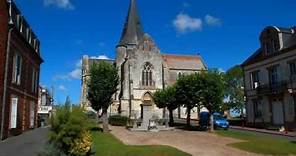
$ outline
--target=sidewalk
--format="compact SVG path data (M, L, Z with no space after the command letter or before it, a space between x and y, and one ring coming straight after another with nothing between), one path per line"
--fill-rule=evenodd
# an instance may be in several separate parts
M24 133L18 136L11 137L1 142L0 140L0 156L37 156L39 152L41 152L42 151L47 140L49 128L38 128Z
M235 126L230 126L231 129L242 130L254 132L256 132L268 134L283 136L290 137L296 137L296 132L291 132L285 133L277 131L263 129L251 128L247 127Z

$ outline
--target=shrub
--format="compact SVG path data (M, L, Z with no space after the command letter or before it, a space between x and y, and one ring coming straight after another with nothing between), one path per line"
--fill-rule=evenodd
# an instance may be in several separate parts
M117 115L113 115L115 116L110 116L109 119L109 124L115 126L126 126L127 124L130 120L128 117Z
M97 118L97 114L95 112L91 111L87 111L86 114L89 119L93 119L96 120Z
M70 107L65 106L58 109L51 119L51 129L50 133L49 142L53 147L53 150L55 150L59 151L60 155L81 156L86 155L89 150L90 150L91 144L91 139L90 134L88 130L89 124L87 116L80 108L76 108L74 107L71 112L69 108Z

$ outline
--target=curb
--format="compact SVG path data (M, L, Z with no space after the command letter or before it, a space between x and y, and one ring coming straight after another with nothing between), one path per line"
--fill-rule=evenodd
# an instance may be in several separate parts
M230 129L243 130L252 132L256 132L275 135L281 136L292 137L296 137L296 134L287 134L276 132L269 131L265 131L254 129L245 128L241 127L236 127L230 126Z

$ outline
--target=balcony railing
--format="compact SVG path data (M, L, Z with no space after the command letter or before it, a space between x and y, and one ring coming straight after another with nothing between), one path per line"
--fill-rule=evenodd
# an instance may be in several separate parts
M38 113L41 114L49 114L50 112L51 110L52 112L53 107L51 106L39 106L38 109Z
M261 95L268 94L279 94L285 92L285 91L287 88L287 83L288 85L287 81L280 81L272 84L262 85L258 86L256 90L257 90L257 93Z

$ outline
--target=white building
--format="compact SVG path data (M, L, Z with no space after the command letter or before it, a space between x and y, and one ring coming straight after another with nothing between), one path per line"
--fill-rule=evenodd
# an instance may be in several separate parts
M249 126L265 127L272 126L285 126L289 129L295 129L296 125L296 83L296 28L287 28L271 27L265 27L260 36L261 47L243 63L244 76L245 82L245 91L247 103L246 102L247 118L247 122Z

